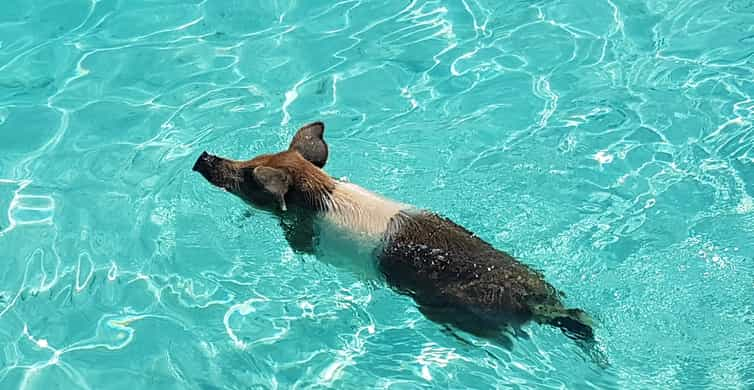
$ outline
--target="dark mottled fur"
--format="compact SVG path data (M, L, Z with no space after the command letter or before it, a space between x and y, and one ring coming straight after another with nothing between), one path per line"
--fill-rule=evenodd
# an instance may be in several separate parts
M411 295L427 314L437 319L478 334L480 330L497 330L506 325L520 325L532 319L558 326L582 338L593 338L592 329L588 325L567 323L569 316L559 299L559 293L543 279L542 275L504 252L496 249L463 227L439 215L426 211L400 212L392 219L382 246L376 253L381 271L388 283L398 290ZM537 304L563 311L564 317L543 318L534 308Z
M392 217L381 244L375 251L380 271L391 286L400 292L411 295L428 318L441 323L450 324L479 335L489 336L509 325L519 325L531 320L559 327L571 337L581 340L593 340L593 331L588 316L580 309L566 309L560 301L560 293L545 281L542 275L504 252L496 249L466 229L447 219L427 211L404 210ZM313 221L317 214L328 211L337 182L321 170L328 158L328 150L323 138L324 124L315 122L300 128L287 151L259 156L247 161L234 161L202 153L193 167L213 184L238 196L255 207L267 210L278 216L287 240L296 251L313 253L316 233Z

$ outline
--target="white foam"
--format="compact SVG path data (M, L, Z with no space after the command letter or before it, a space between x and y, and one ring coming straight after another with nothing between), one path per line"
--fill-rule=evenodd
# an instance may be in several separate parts
M612 162L614 157L610 154L605 151L599 151L594 155L594 159L601 165L608 164Z
M754 199L750 196L748 194L743 196L740 202L737 206L736 208L736 212L740 214L746 214L751 212L754 211Z

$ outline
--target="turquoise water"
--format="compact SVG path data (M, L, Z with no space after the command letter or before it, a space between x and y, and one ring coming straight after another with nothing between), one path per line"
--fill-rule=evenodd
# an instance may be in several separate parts
M673 388L754 388L754 2L747 0L710 1L361 1L3 1L0 21L0 389L147 389L344 388ZM327 172L394 198L443 213L540 270L567 295L567 304L587 309L598 321L597 335L612 365L603 370L584 358L574 343L554 329L531 325L511 350L468 335L464 344L421 316L410 299L314 258L292 254L274 219L211 187L190 168L201 150L241 159L284 148L299 125L323 119L331 154Z

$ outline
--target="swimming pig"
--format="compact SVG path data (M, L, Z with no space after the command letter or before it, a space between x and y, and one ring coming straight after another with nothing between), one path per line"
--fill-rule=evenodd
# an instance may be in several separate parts
M239 197L254 207L273 213L279 218L287 240L293 249L300 252L315 253L325 240L338 240L366 250L378 274L394 289L413 298L424 315L435 322L452 325L476 335L489 336L509 326L520 326L529 321L556 326L571 338L584 341L593 340L594 335L590 318L580 309L566 308L560 300L560 292L546 282L541 274L494 247L463 227L440 215L385 198L351 183L332 178L322 170L328 158L328 146L323 138L324 126L323 122L314 122L300 128L293 138L288 149L278 153L261 155L246 161L235 161L203 152L192 167L211 183Z

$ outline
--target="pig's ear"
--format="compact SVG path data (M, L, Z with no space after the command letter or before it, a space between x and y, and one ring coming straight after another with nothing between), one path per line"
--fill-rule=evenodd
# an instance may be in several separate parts
M300 128L292 139L289 150L294 150L300 153L308 161L320 168L324 167L328 158L328 147L323 138L324 128L324 124L318 121L306 125Z
M291 184L292 180L289 174L280 169L264 166L258 166L253 171L253 175L256 181L279 202L281 210L286 211L287 209L285 201L285 196Z

